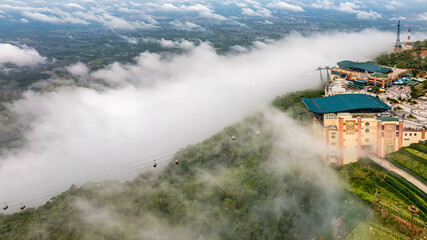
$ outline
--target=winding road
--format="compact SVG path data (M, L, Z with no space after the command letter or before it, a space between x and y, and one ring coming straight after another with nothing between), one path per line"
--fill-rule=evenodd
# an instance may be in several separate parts
M427 186L425 185L417 179L412 176L406 172L395 166L388 161L384 159L379 158L374 154L370 153L369 155L368 153L368 157L376 163L390 171L394 172L407 180L416 186L425 193L427 193Z

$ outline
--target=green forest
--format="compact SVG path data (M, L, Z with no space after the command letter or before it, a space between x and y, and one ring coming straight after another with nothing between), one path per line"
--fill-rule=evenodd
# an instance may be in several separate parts
M141 174L133 180L122 183L117 181L89 182L77 188L74 184L66 191L37 208L32 208L10 215L0 215L0 239L179 239L340 239L352 231L348 239L353 239L369 233L369 226L376 226L383 236L402 236L396 239L407 239L409 228L398 220L407 221L408 213L402 210L409 204L424 204L426 198L418 189L397 176L389 173L367 160L334 169L323 164L308 136L308 132L305 126L311 117L301 101L301 97L319 97L324 93L319 90L308 90L277 97L273 103L275 109L261 112L227 128L203 142L181 149L162 170L160 165ZM381 196L384 200L374 210L373 214L368 215L370 205ZM419 219L426 220L426 209L421 209ZM283 114L282 110L289 113L290 118ZM175 164L174 160L179 160L179 164Z

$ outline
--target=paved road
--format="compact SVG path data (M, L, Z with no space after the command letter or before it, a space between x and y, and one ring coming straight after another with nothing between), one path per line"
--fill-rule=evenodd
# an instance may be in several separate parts
M381 166L391 171L396 173L410 182L426 193L427 193L427 186L425 185L417 179L412 176L406 172L398 168L392 164L388 161L384 159L379 158L375 155L373 154L368 154L368 157Z

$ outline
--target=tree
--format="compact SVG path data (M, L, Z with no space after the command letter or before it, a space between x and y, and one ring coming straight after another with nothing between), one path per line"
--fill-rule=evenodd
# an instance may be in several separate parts
M372 92L374 93L378 93L379 91L379 87L375 86L373 87L372 88Z

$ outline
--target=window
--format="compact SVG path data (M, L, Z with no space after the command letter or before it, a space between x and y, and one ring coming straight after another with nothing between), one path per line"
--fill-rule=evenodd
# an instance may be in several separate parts
M369 138L367 138L366 137L365 142L369 142Z
M365 129L365 132L368 133L369 133L370 130L369 129Z
M409 133L409 136L412 136L412 133Z
M333 135L332 134L331 139L335 139L336 137L337 136Z
M407 141L410 139L406 138L403 140Z
M405 136L407 136L407 133L405 133Z
M366 121L365 126L369 126L370 124L371 123L367 122Z
M414 133L414 136L417 136L417 133Z
M335 142L332 142L331 145L334 146L335 144Z

